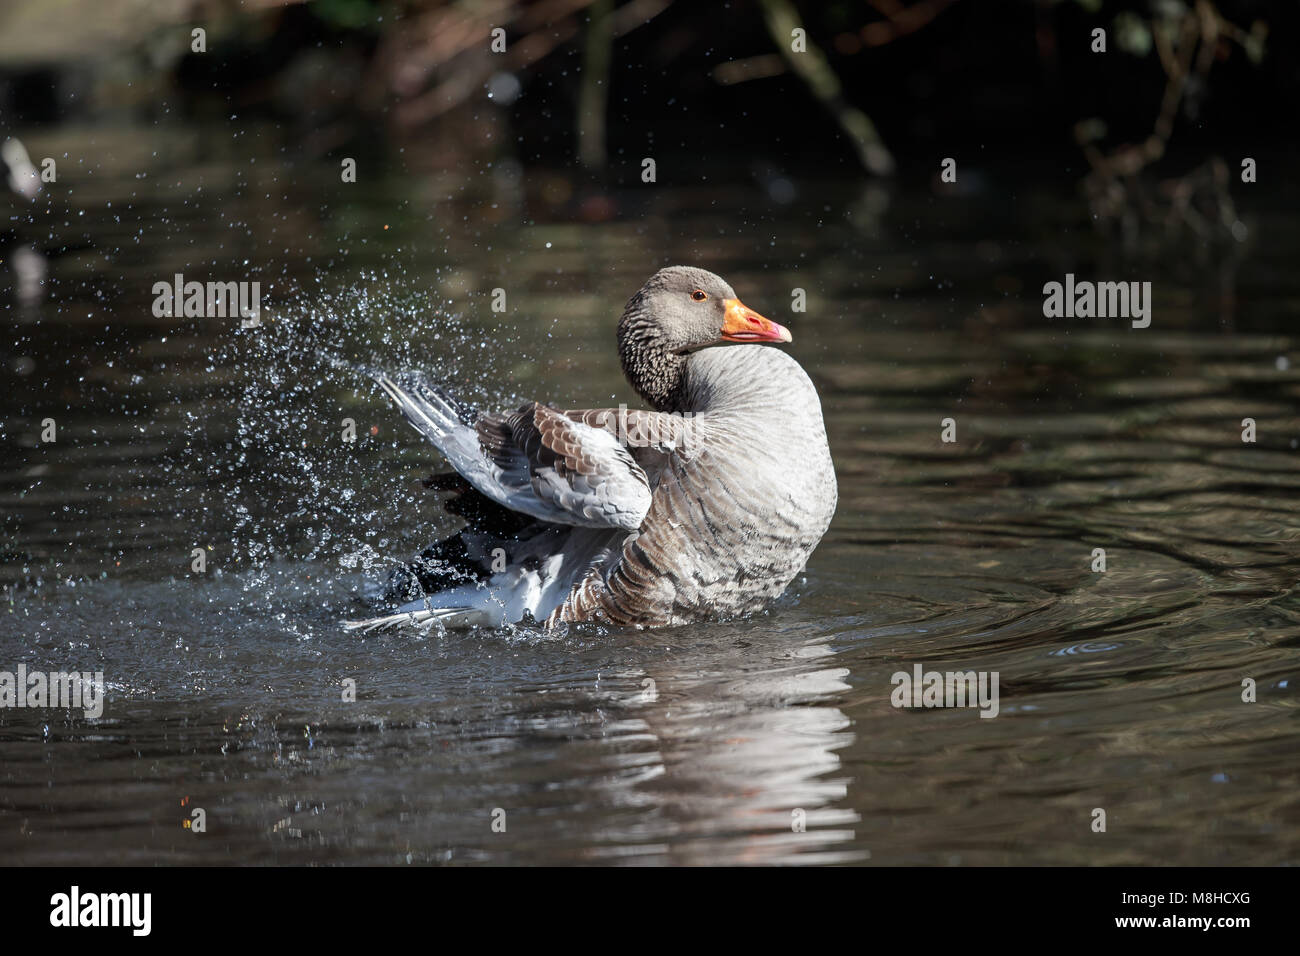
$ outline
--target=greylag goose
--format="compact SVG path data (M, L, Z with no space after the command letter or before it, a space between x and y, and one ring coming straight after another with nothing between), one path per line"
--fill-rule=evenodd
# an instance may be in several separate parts
M660 270L629 300L618 326L618 350L627 380L653 410L613 408L564 411L535 402L510 413L474 415L418 374L374 377L415 428L437 447L458 474L432 476L425 485L456 493L446 509L469 520L468 528L430 548L390 578L389 597L409 600L393 615L348 623L351 629L403 624L450 627L526 623L598 622L613 625L662 626L755 612L780 595L802 568L829 525L837 503L837 485L816 390L799 364L782 351L756 343L790 342L789 330L742 305L727 282L703 269L676 266Z

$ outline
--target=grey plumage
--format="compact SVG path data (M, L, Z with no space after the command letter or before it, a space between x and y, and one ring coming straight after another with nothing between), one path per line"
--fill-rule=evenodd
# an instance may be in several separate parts
M606 571L589 574L552 616L551 621L605 620L616 624L664 625L756 611L781 594L802 567L829 525L837 500L837 486L815 389L800 366L786 354L757 344L698 351L688 359L684 394L701 434L701 451L689 461L671 460L655 487L654 500L638 534L625 542L620 560Z

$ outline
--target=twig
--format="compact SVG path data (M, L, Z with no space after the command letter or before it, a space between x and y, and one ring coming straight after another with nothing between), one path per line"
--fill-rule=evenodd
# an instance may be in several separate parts
M830 113L853 145L864 168L876 175L891 175L895 168L894 159L868 116L845 100L841 84L824 54L808 39L805 52L795 53L791 44L792 30L802 27L797 11L787 0L759 0L769 32L790 69L803 80L815 97Z

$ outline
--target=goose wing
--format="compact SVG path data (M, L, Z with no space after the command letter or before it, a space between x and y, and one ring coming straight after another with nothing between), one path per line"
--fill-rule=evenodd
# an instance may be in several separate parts
M473 416L442 389L414 373L395 378L380 373L375 379L415 428L439 448L453 468L482 494L506 507L545 521L572 526L637 530L650 506L651 488L645 472L612 431L587 424L549 406L530 402L513 413Z

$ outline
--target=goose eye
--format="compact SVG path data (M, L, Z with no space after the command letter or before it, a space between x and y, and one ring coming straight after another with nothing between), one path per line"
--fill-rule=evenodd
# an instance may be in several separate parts
M707 294L702 290L696 288L691 294L692 299L696 301L703 301L708 298Z

